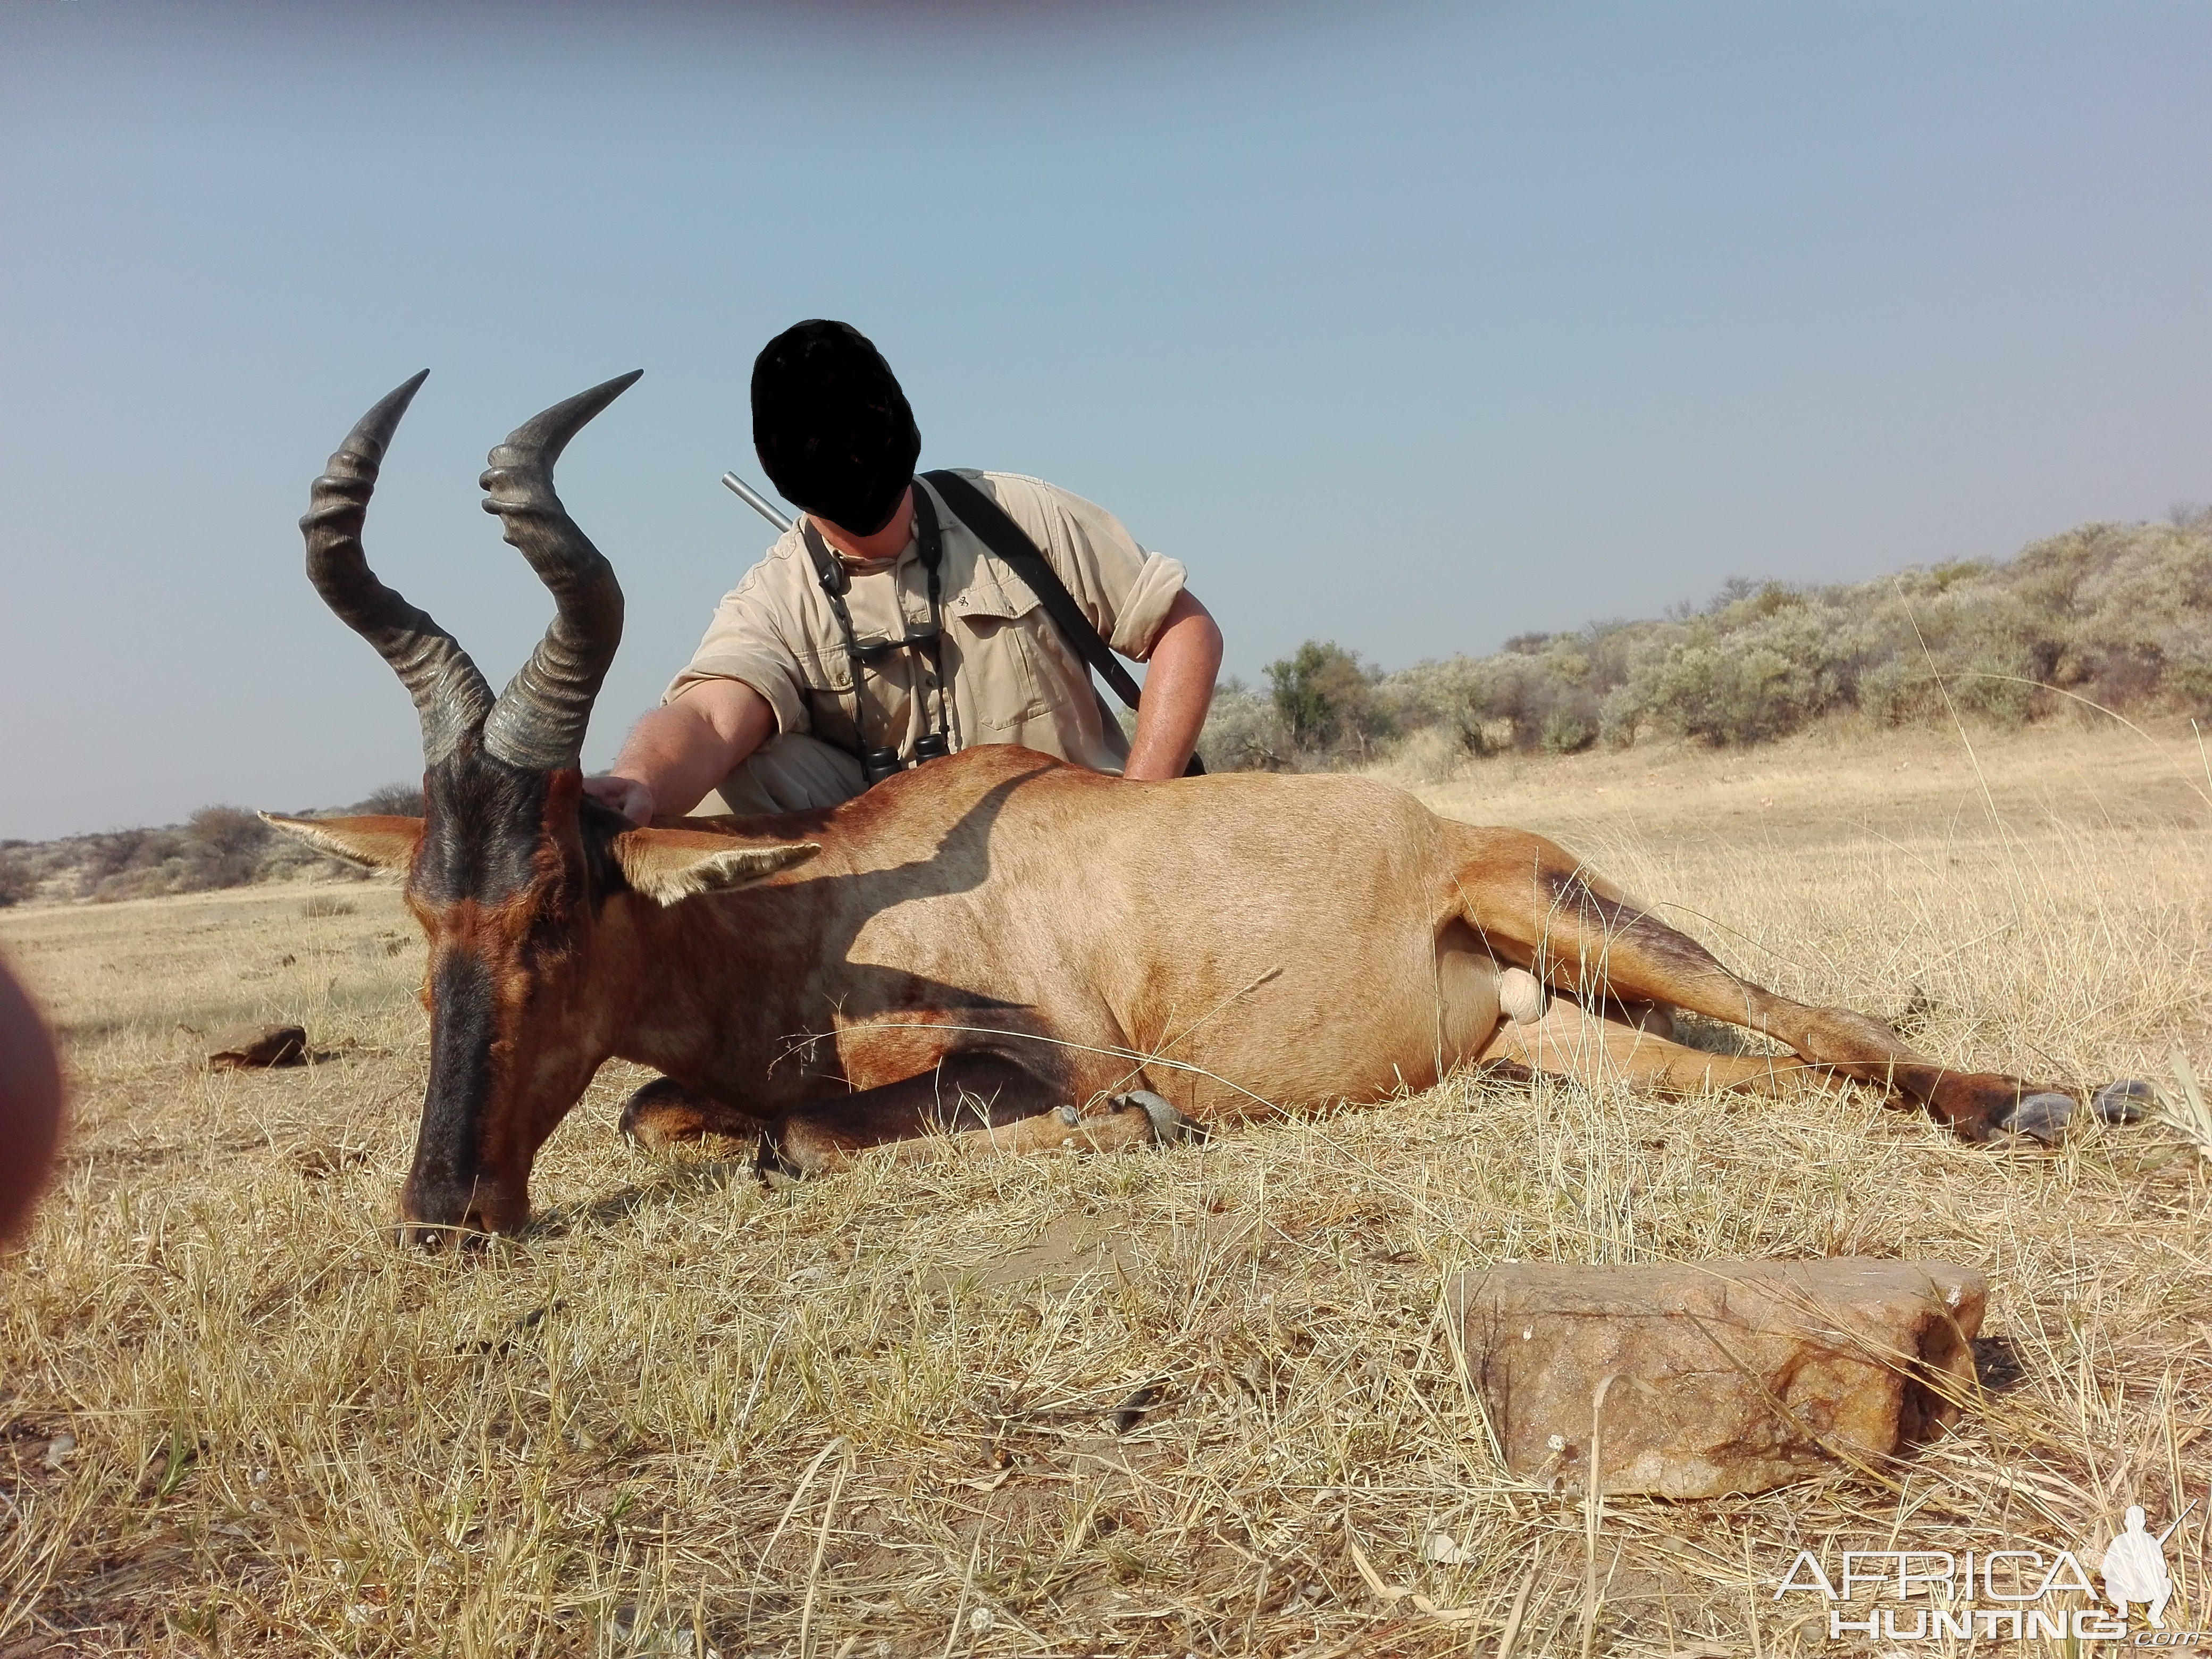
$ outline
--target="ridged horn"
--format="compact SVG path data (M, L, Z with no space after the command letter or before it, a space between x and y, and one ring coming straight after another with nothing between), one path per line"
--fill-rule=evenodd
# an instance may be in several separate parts
M480 483L487 494L484 509L501 517L503 538L522 553L554 597L557 613L528 662L502 691L484 722L483 745L489 753L512 765L541 771L577 767L592 705L621 638L624 600L611 565L568 514L552 488L553 465L573 435L641 377L641 370L617 377L545 410L491 452Z
M389 440L428 371L422 371L392 391L362 416L311 488L310 508L299 522L307 544L307 574L333 613L370 642L394 670L416 704L426 765L434 765L451 754L462 738L479 727L493 704L487 682L452 635L378 579L367 562L360 532Z

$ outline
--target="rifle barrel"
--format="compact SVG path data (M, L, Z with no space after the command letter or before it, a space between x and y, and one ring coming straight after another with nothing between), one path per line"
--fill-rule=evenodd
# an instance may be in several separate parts
M721 483L738 496L780 531L788 532L793 527L793 521L787 518L759 493L752 489L732 471L726 471L720 477Z

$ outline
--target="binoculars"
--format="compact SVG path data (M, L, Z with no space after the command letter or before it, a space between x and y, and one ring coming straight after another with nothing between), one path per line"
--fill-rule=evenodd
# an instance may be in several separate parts
M866 749L861 757L866 784L872 787L906 769L896 750L887 746ZM929 732L919 738L915 744L913 765L919 766L931 760L945 757L950 752L948 738L943 732Z

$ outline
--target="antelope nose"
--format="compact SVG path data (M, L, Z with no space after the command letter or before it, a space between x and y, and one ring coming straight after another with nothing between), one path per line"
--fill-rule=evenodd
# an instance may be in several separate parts
M481 1246L494 1236L515 1231L527 1217L526 1200L518 1200L500 1183L481 1177L472 1182L422 1180L410 1182L403 1194L399 1243L434 1250L447 1245Z
M394 1232L395 1242L404 1247L419 1249L433 1254L449 1248L468 1250L481 1249L488 1246L495 1237L513 1228L496 1225L495 1219L473 1208L451 1221L429 1221L414 1218L403 1221Z

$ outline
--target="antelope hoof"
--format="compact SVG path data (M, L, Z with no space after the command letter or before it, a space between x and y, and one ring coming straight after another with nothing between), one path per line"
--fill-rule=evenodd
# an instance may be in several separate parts
M2093 1109L2098 1120L2109 1124L2133 1124L2143 1121L2157 1096L2152 1085L2142 1079L2120 1079L2109 1083L2096 1092L2093 1101Z
M1164 1097L1149 1091L1139 1091L1115 1097L1112 1103L1118 1110L1133 1106L1141 1109L1150 1120L1156 1145L1170 1145L1205 1139L1202 1127L1183 1115Z
M2057 1144L2065 1136L2075 1103L2070 1097L2052 1091L2026 1095L2008 1112L1998 1117L1997 1127L2003 1132L2027 1136L2046 1146Z

